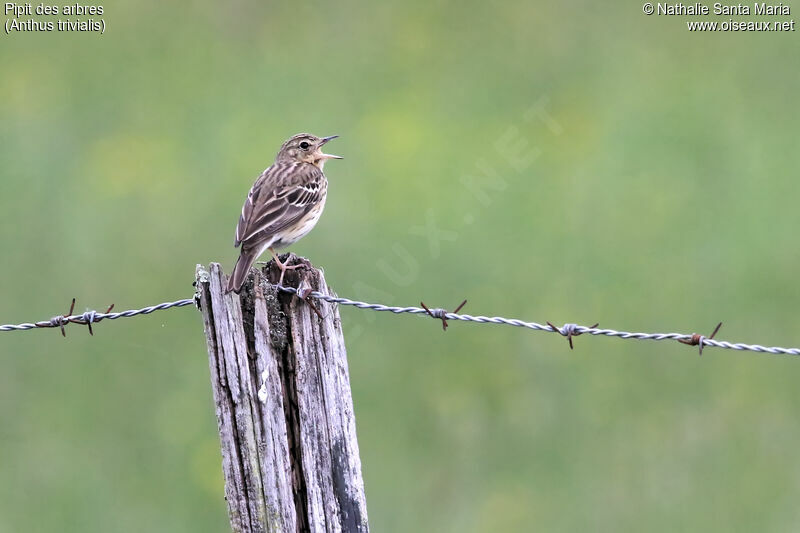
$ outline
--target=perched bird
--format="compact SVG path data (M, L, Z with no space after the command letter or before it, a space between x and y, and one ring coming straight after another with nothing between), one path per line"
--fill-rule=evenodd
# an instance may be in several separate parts
M265 250L269 250L281 273L279 283L281 285L286 270L296 268L282 263L275 250L294 243L311 231L319 219L325 205L328 182L322 170L327 159L341 159L341 157L323 153L322 146L338 136L318 137L304 132L292 137L283 144L274 163L261 174L252 187L244 204L235 234L235 247L241 246L240 255L229 279L227 291L239 292L251 266Z

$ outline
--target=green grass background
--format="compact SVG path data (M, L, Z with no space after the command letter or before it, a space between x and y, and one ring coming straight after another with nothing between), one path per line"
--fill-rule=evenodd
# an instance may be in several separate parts
M0 36L0 324L39 320L65 311L74 295L80 311L114 304L122 310L191 296L195 263L234 264L233 231L247 190L287 136L302 131L342 135L329 147L346 158L327 165L331 191L319 227L292 249L325 269L328 282L341 295L403 305L453 306L468 297L467 313L600 325L617 329L709 333L721 319L723 340L798 346L800 169L798 33L688 33L685 17L643 16L640 3L454 2L359 3L122 2L105 5L106 34L17 34ZM494 326L455 324L444 334L434 321L344 309L350 368L370 522L374 531L787 531L800 529L800 362L796 358L688 348L672 342L647 343L580 337L573 352L562 337ZM191 307L98 325L93 338L82 328L0 333L0 531L226 531L227 514L201 318ZM502 179L503 190L488 187L483 201L461 182L487 164ZM433 242L419 232L428 220L448 235ZM504 154L537 155L521 170ZM546 110L547 121L525 114L535 104Z

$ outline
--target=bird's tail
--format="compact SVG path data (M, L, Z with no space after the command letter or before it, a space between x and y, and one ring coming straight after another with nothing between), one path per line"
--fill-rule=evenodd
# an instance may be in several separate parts
M228 281L227 292L233 291L239 293L244 282L247 277L250 268L258 257L258 254L252 250L247 250L243 248L239 257L235 265L232 273Z

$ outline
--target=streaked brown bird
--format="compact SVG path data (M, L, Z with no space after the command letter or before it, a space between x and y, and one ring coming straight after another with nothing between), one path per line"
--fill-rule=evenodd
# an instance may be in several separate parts
M311 231L319 219L325 205L328 182L322 170L327 159L341 159L341 157L323 153L322 146L338 136L318 137L305 132L293 136L282 145L274 163L261 174L252 187L244 204L236 231L234 245L241 248L240 255L229 279L227 291L239 292L253 263L265 250L269 250L281 273L279 283L281 285L286 270L298 268L281 263L276 251L297 241Z

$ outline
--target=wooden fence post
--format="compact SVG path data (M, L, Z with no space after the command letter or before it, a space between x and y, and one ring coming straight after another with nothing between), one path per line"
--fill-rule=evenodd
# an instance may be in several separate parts
M277 291L267 278L277 281L277 270L271 262L263 272L256 272L253 283L248 282L240 295L225 292L226 278L219 264L212 262L207 270L198 264L197 282L206 335L213 392L221 444L225 489L231 527L235 532L368 532L366 504L345 349L338 306L314 300L320 318L311 306L294 295ZM330 294L322 273L306 261L307 268L287 272L285 284L295 286L301 278L315 290Z

